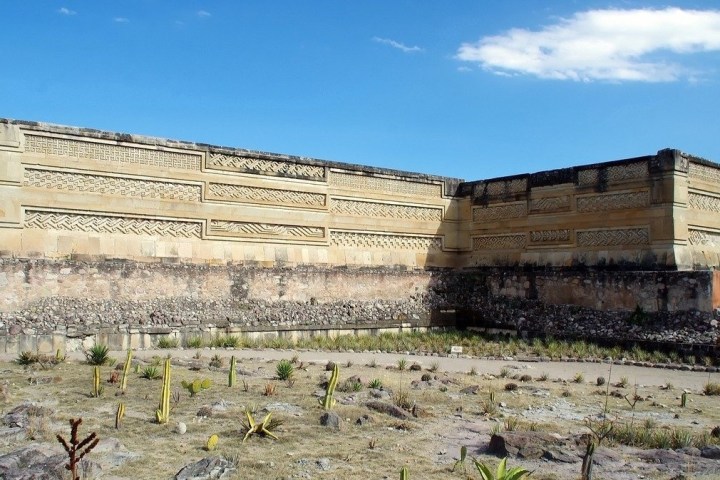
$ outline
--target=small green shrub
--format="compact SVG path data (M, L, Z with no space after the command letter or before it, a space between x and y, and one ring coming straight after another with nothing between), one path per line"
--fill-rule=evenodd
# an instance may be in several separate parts
M276 375L279 380L289 380L293 376L294 372L294 367L290 360L283 359L278 362L276 369Z
M242 345L241 338L238 336L230 335L226 335L222 336L218 335L211 341L211 346L218 348L236 348Z
M376 379L371 380L369 384L368 383L368 388L373 389L378 389L382 388L382 381L378 378L374 378Z
M152 366L149 366L145 367L141 373L141 377L147 379L153 380L155 379L159 379L161 375L160 374L159 369L155 366L150 365Z
M507 368L503 368L500 370L499 377L501 378L505 378L509 377L511 373L509 369Z
M573 380L574 383L584 383L584 374L581 372L579 372L574 375Z
M158 339L157 346L158 348L163 349L176 348L179 346L179 342L177 338L169 337L161 337Z
M516 383L510 382L506 384L505 383L504 389L507 391L513 391L517 390L518 386Z
M627 376L623 376L620 380L616 385L616 387L621 388L625 388L628 386L629 382L629 380Z
M109 346L102 344L94 344L85 354L87 361L90 365L104 365L110 363L109 350Z
M398 370L402 371L406 370L407 366L407 360L403 358L402 358L398 360L397 365Z
M201 336L195 336L188 338L185 343L186 343L186 348L191 348L195 349L204 347L203 346L203 340Z
M39 361L39 356L31 351L22 351L19 355L15 361L20 365L25 365L23 366L31 365Z

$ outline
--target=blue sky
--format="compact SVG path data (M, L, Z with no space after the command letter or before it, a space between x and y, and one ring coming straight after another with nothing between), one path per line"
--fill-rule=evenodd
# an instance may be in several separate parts
M107 1L3 0L0 21L4 46L0 66L0 117L47 122L207 143L456 177L473 180L644 155L668 146L720 162L720 6L717 1L582 1L494 0L236 1L137 0Z

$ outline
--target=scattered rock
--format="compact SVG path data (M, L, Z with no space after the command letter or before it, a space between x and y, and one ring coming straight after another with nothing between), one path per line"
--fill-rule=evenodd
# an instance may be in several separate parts
M180 434L181 435L185 434L187 430L187 428L186 424L182 422L178 422L175 428L176 433Z
M474 385L461 389L460 392L462 394L477 394L480 389L480 385Z
M340 430L341 426L342 420L338 414L331 411L329 411L322 414L320 418L320 425L336 430Z
M229 478L237 468L229 461L220 457L206 457L194 463L185 466L174 476L175 480L219 480Z
M541 457L553 446L559 443L557 437L543 432L501 432L503 433L493 434L490 440L488 451L493 454L503 457L510 456L531 459L537 459Z
M357 419L355 423L360 426L364 425L368 423L372 423L374 422L374 418L367 414L363 415Z
M392 416L403 420L411 418L411 414L405 410L395 405L384 402L378 401L370 401L366 403L366 406L372 410Z
M703 458L714 459L720 459L720 446L716 445L709 445L701 449L701 455Z

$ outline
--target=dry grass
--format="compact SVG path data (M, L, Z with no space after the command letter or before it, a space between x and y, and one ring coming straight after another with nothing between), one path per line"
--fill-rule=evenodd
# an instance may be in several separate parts
M413 389L411 382L420 380L422 372L364 366L359 362L340 368L341 381L355 374L364 380L361 391L335 392L338 400L359 396L361 400L351 405L339 400L334 409L344 421L341 432L331 432L318 424L322 411L314 394L329 376L323 363L296 370L292 389L285 383L273 383L276 362L256 360L240 362L243 369L256 374L243 377L248 391L241 385L227 388L227 368L204 368L199 372L174 364L172 368L172 389L201 375L212 380L212 387L193 397L181 390L179 401L174 401L168 426L154 423L162 382L143 378L132 372L125 395L117 396L119 388L106 382L103 396L91 399L92 366L65 361L49 370L31 371L15 363L0 364L4 379L0 393L0 407L4 413L26 400L51 409L52 413L32 416L30 441L53 442L53 434L66 431L69 418L83 417L83 432L96 432L101 439L115 437L129 450L143 456L111 471L113 478L170 478L185 465L209 455L204 449L208 436L218 433L219 441L215 454L237 459L240 471L233 478L290 478L307 471L313 478L359 479L397 477L402 465L411 465L411 478L458 478L449 472L454 462L453 454L472 437L476 448L485 445L493 425L510 423L512 428L559 432L586 432L581 418L602 411L605 396L594 394L597 386L566 381L526 382L511 391L504 390L507 379L487 377L483 371L476 377L462 374L450 375L448 383ZM392 392L389 403L398 395L403 395L408 405L415 404L429 412L429 416L403 421L370 411L362 405L368 394L367 383L376 378ZM242 445L242 423L245 409L255 411L255 418L263 418L266 405L281 402L298 407L298 413L275 411L272 416L284 422L274 432L280 440L252 436ZM709 396L694 395L692 409L669 426L708 430L720 422L720 413ZM637 393L645 399L637 403L634 413L639 422L657 413L667 414L676 403L676 392L648 386ZM608 408L619 417L630 418L631 410L624 398L610 398ZM114 413L120 400L126 404L126 412L121 431L114 428ZM226 408L213 410L211 416L197 417L199 409L224 401ZM497 409L487 416L482 405L495 390ZM318 458L329 458L331 470L321 471L314 464ZM480 385L477 395L459 394L462 387ZM179 420L187 424L187 433L181 436L173 431ZM368 413L375 420L359 427L354 421ZM0 454L16 449L21 445L0 444ZM113 367L102 366L102 379L109 378ZM553 467L540 467L537 475L553 473ZM563 418L566 403L568 411L579 418ZM272 396L265 395L269 383L275 388ZM573 397L562 398L563 390L572 391ZM210 357L200 359L208 367ZM549 405L561 405L550 411Z

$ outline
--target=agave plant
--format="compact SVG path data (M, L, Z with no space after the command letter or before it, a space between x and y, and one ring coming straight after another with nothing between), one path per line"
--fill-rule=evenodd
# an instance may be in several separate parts
M90 365L104 365L110 361L109 352L109 346L102 344L95 344L85 353L87 361Z
M519 480L529 476L531 472L521 467L514 467L508 470L506 467L507 456L499 462L495 475L493 474L489 467L485 464L480 462L476 459L473 459L474 465L479 472L482 480Z

